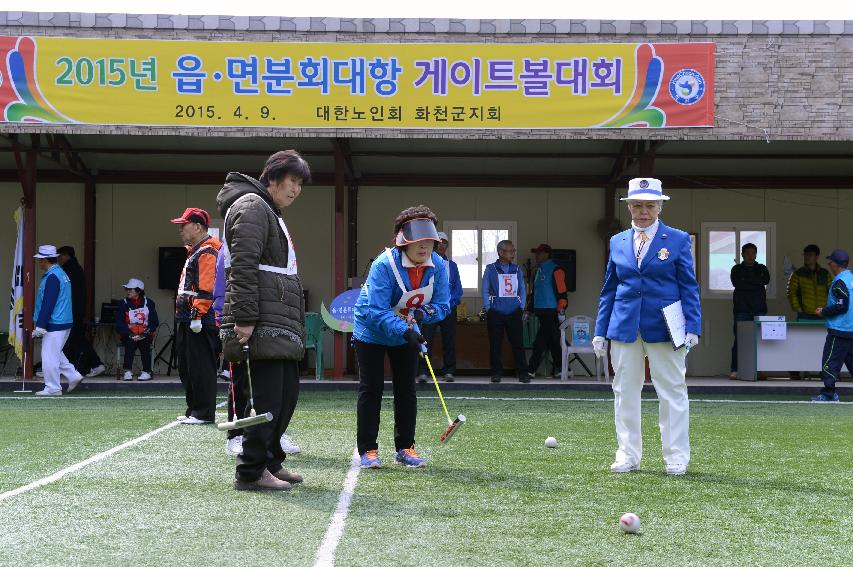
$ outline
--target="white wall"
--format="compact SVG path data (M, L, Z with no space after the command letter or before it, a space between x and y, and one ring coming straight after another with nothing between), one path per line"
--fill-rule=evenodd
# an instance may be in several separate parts
M390 245L393 220L403 208L422 203L433 208L440 220L516 220L519 261L529 258L529 249L544 241L553 246L578 250L578 291L569 296L569 314L595 314L604 266L604 243L595 228L605 213L601 189L545 189L377 188L360 188L358 258L360 270L385 246ZM673 198L664 208L662 219L670 225L699 234L702 222L742 221L776 222L776 298L768 301L771 313L792 315L785 298L782 259L786 255L800 265L802 248L809 243L818 244L825 253L838 246L853 251L853 237L845 222L853 211L853 190L774 190L666 189ZM130 276L142 278L149 287L149 295L157 302L162 320L171 324L171 292L157 290L157 248L180 245L175 227L167 221L191 205L208 209L216 219L215 198L219 186L99 185L97 192L97 234L96 314L101 302L122 296L121 284ZM319 311L320 301L329 302L333 296L333 188L309 186L285 215L294 238L303 282L310 291L309 310ZM38 184L38 243L71 244L83 263L83 187L79 184ZM731 302L727 299L703 299L704 322L703 345L689 356L691 375L719 375L728 373L731 341ZM21 196L18 183L5 183L0 185L0 282L7 290L10 283L15 231L12 214ZM621 202L617 208L624 227L630 223L627 209ZM469 313L476 314L480 308L479 300L469 299Z

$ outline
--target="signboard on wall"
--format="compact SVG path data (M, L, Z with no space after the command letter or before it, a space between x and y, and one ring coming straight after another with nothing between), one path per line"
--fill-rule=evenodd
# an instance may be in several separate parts
M417 128L536 128L711 127L714 121L714 43L535 44L371 44L131 40L0 36L0 121L11 122L116 125L155 125L205 127Z

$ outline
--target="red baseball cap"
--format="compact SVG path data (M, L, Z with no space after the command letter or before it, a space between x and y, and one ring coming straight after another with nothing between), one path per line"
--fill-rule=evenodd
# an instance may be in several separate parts
M544 252L551 253L552 249L549 245L545 243L541 243L538 247L530 249L532 250L530 251L535 253L539 252Z
M171 223L181 225L191 223L197 223L209 227L210 225L210 216L204 209L191 207L186 209L183 214L179 217L171 220Z

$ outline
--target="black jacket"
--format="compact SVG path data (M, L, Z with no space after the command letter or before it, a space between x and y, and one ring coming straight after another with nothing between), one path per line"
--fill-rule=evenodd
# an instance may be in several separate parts
M283 268L288 265L288 241L279 224L281 214L263 184L248 176L231 172L217 198L218 209L223 218L228 215L224 232L232 264L226 271L227 277L220 335L223 340L225 356L232 361L242 360L243 356L234 331L235 323L256 325L249 343L253 359L273 359L300 360L304 353L304 322L305 310L302 284L298 275L285 275L259 269L259 264Z
M62 268L69 278L71 283L72 295L72 310L73 322L76 324L82 323L84 319L86 310L86 283L85 274L82 267L74 256L70 258Z
M769 271L765 265L756 262L750 267L742 263L734 266L730 272L731 281L734 287L733 300L733 312L738 313L767 314L766 286L770 281Z

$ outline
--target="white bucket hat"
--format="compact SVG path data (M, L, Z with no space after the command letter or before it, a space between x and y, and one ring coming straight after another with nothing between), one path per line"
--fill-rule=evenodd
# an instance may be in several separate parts
M58 257L57 248L53 245L40 245L38 251L39 252L32 257L40 259L50 258L54 258Z
M620 200L623 201L654 201L669 200L670 197L663 194L662 189L662 184L660 180L653 178L634 178L629 181L628 188L628 196Z
M144 291L144 284L141 280L134 278L130 278L127 283L122 286L127 289L132 289L137 288Z
M444 232L438 232L438 236L440 240L443 240L449 242L449 239L446 233Z

